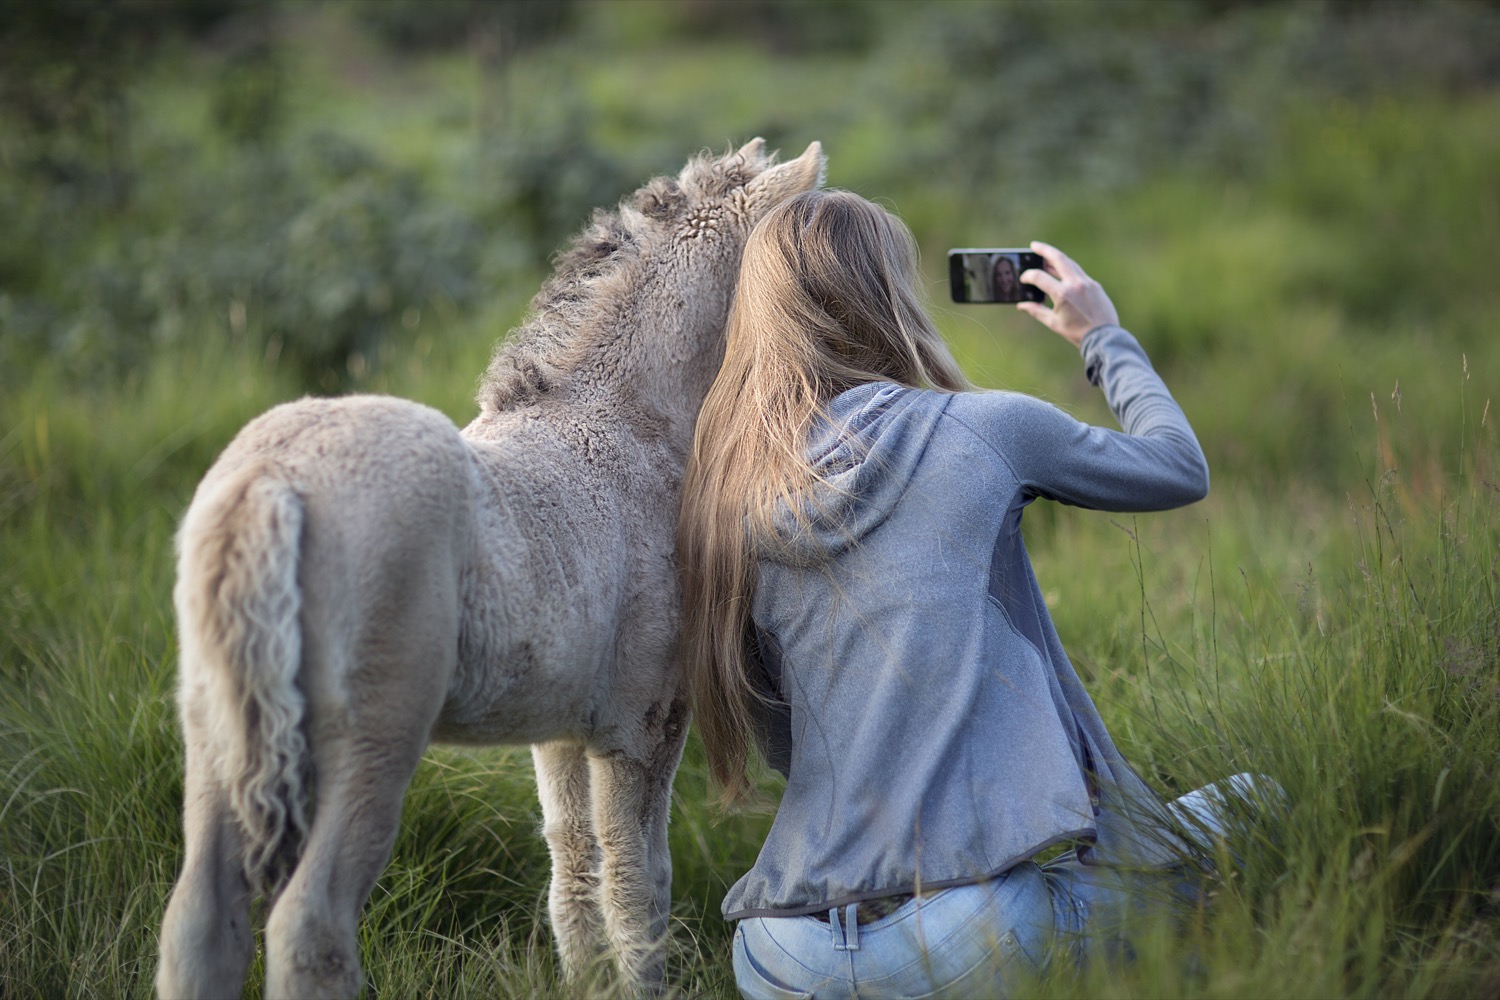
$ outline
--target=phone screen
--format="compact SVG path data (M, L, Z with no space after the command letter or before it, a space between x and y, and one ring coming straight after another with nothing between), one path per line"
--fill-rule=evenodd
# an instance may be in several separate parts
M1039 288L1019 281L1020 274L1029 269L1044 269L1044 263L1041 256L1029 250L1014 248L974 248L949 250L949 263L951 293L954 301L964 303L1015 303L1023 301L1043 302L1045 297Z

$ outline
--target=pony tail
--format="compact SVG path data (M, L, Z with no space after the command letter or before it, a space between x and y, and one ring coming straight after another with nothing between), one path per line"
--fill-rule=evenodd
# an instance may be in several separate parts
M274 892L291 875L308 830L305 802L310 784L311 763L303 727L305 700L296 683L302 655L301 596L297 576L304 512L302 500L289 485L268 477L257 467L193 502L179 536L178 583L174 594L179 622L181 653L179 698L186 732L203 736L213 743L215 769L229 791L230 807L246 837L244 868L250 884Z

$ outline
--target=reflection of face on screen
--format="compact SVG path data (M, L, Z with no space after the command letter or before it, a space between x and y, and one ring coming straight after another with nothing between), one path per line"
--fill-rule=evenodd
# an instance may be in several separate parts
M1019 267L1014 254L995 254L993 260L991 273L992 277L993 301L1004 303L1015 303L1023 300L1024 290L1019 280Z

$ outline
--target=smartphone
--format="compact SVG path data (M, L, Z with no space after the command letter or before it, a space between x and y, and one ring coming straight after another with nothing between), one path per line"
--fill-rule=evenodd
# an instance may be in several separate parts
M950 286L953 301L960 303L1015 303L1023 301L1043 302L1046 296L1039 288L1019 281L1020 274L1029 269L1044 269L1045 265L1040 255L1027 249L1013 248L961 248L948 251Z

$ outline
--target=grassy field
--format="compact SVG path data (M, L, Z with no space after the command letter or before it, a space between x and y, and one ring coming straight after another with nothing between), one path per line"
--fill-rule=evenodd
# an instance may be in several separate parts
M762 132L790 151L821 138L830 156L830 182L882 200L910 220L923 245L934 312L967 369L983 384L1036 392L1093 421L1110 419L1067 347L1020 316L943 302L943 248L1044 237L1066 248L1105 284L1181 399L1210 457L1214 490L1206 502L1166 515L1126 516L1032 507L1027 542L1059 632L1127 757L1165 794L1246 769L1275 776L1292 803L1213 889L1212 904L1181 934L1149 934L1135 962L1060 972L1037 987L1040 996L1450 997L1500 993L1500 406L1500 358L1491 336L1500 297L1492 272L1500 245L1500 96L1483 88L1299 101L1265 128L1254 170L1194 161L1149 168L1130 181L979 203L951 177L933 183L897 145L932 125L877 87L916 87L930 70L882 51L770 56L745 42L654 43L651 18L627 22L605 9L556 45L523 53L506 81L511 127L544 139L543 96L560 94L614 172L555 176L585 193L621 174L609 194L560 211L567 223L697 149ZM80 333L53 349L14 348L24 330L0 289L0 440L0 997L148 996L160 917L180 860L181 749L173 709L172 534L196 482L240 425L318 382L274 349L256 307L192 304L108 369L69 351L118 329L81 311ZM412 784L392 861L373 894L360 935L371 997L561 996L545 922L546 857L527 751L432 749ZM421 209L451 205L499 227L503 211L474 194L472 61L445 53L396 60L341 18L311 19L284 44L287 150L334 127L385 165L423 179ZM339 386L416 398L466 422L478 373L542 276L534 253L510 244L475 252L484 287L409 312ZM755 857L770 811L714 812L699 748L691 743L675 789L672 989L684 996L733 996L720 898ZM141 177L136 208L108 233L72 234L26 214L28 240L74 239L96 266L129 269L135 232L167 247L165 205L222 175L229 196L246 196L230 167L250 154L222 139L203 139L179 176ZM205 129L214 56L193 49L173 55L138 84L140 156L155 163ZM38 287L66 288L66 262L36 265ZM838 80L870 86L873 99L851 105ZM14 245L0 259L0 278L20 272ZM651 101L624 97L643 78Z

